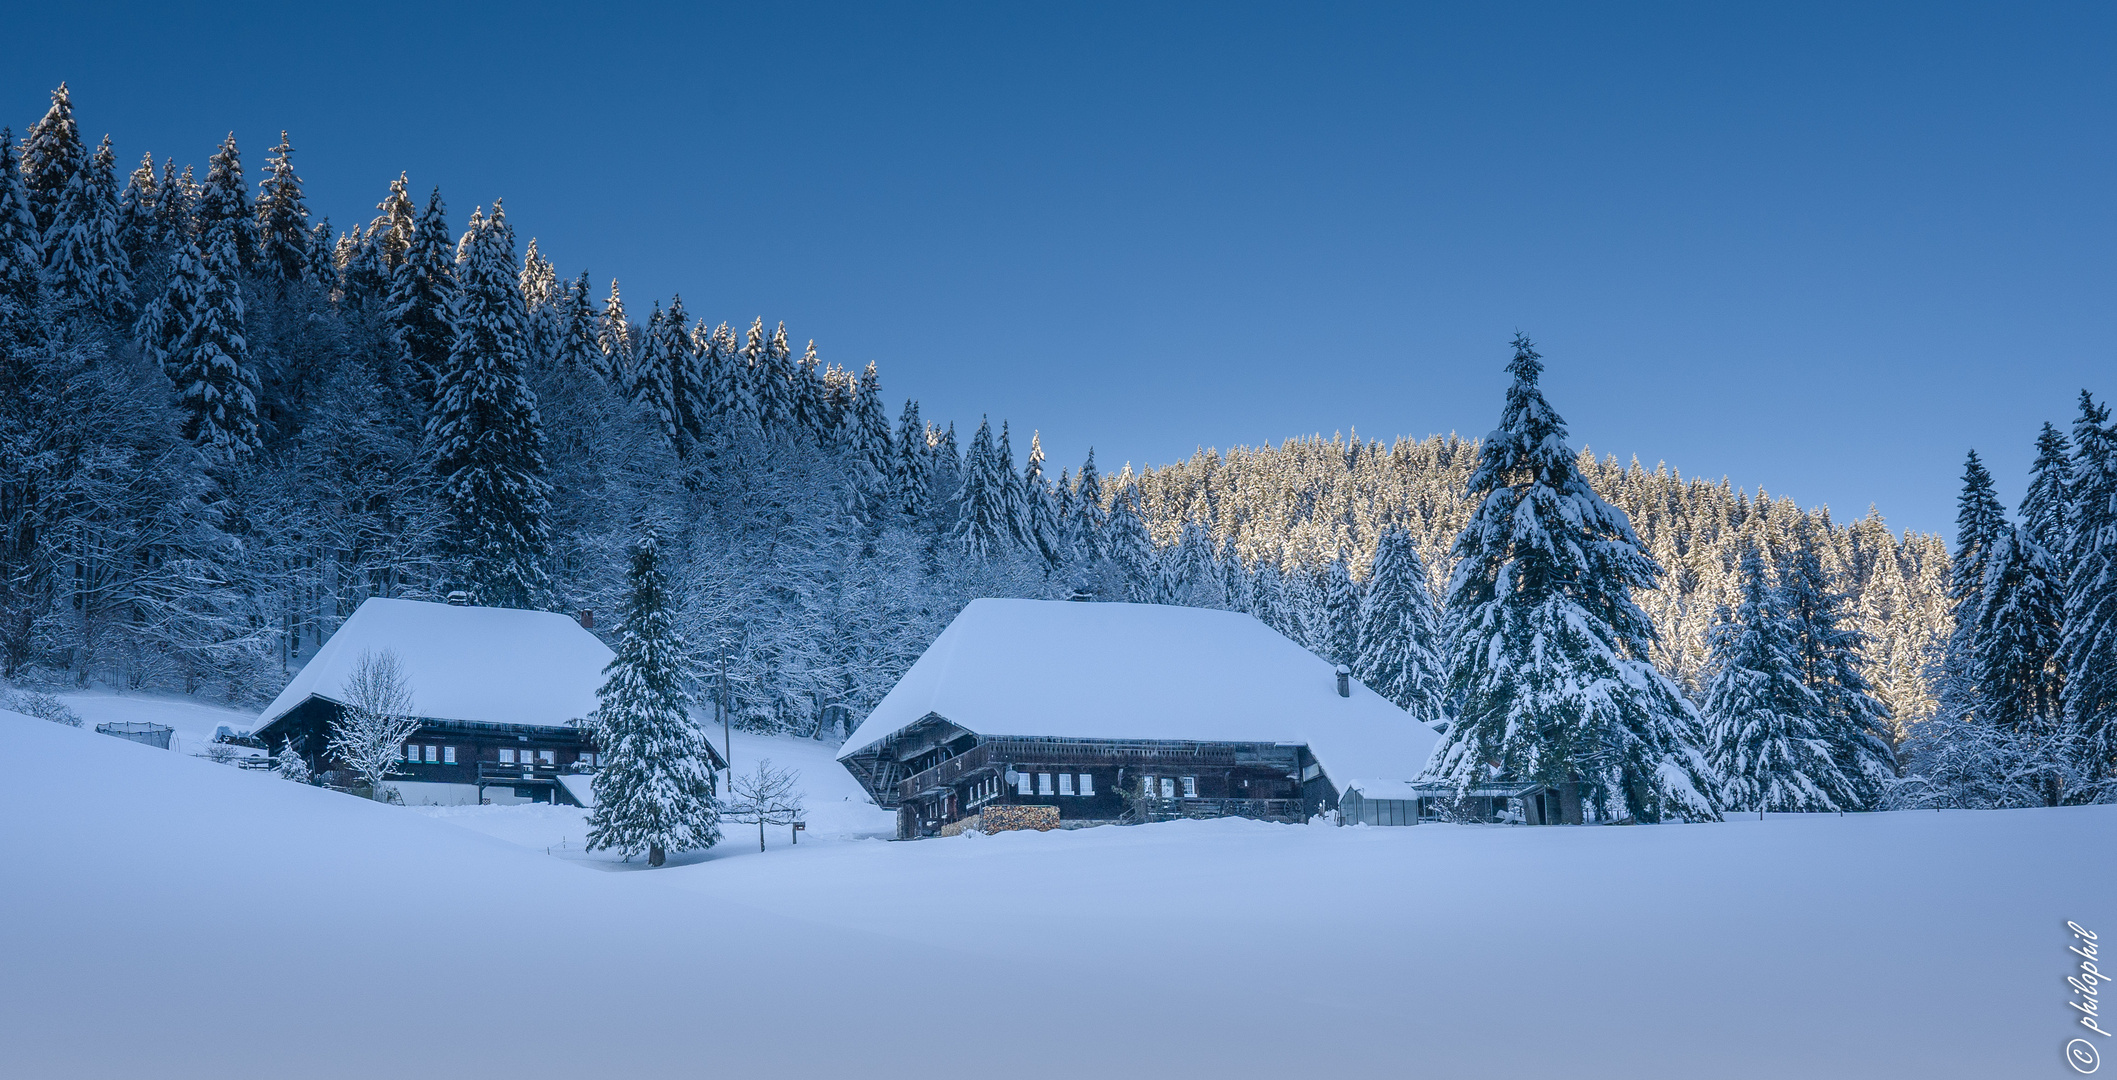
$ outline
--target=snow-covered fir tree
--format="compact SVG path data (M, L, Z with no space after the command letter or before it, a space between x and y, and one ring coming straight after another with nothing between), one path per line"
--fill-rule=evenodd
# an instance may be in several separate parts
M389 272L387 297L383 302L389 333L404 380L417 401L428 405L439 400L438 381L457 339L456 306L459 298L457 242L449 234L441 192L436 187L413 225L409 242ZM395 212L389 202L385 202L386 212Z
M231 461L259 448L258 415L259 378L250 360L245 330L245 307L238 272L234 243L227 230L217 230L202 237L204 249L190 248L179 260L179 274L186 276L184 324L165 362L174 381L178 403L183 413L181 435L220 461Z
M1824 702L1804 678L1792 629L1760 553L1753 549L1745 553L1739 571L1740 603L1715 630L1712 672L1703 707L1709 741L1709 757L1721 779L1724 804L1730 810L1790 812L1827 812L1861 807L1863 800L1852 782L1841 773L1835 748L1822 734L1834 723Z
M73 174L61 194L53 221L44 238L44 282L64 305L102 320L121 324L131 316L134 302L130 261L120 241L121 218L115 176L115 156L107 135L91 158Z
M661 567L658 535L651 529L634 545L614 657L607 667L593 726L602 764L590 782L597 801L589 816L588 848L647 854L650 867L663 865L667 853L707 848L718 842L720 811L705 733L692 719L683 671L686 644L676 629L668 580Z
M310 256L309 214L300 178L294 171L292 160L293 148L287 132L283 130L278 144L273 148L256 206L256 227L259 269L265 276L289 283L311 279Z
M544 436L534 394L527 383L526 313L515 279L513 237L497 200L490 219L475 211L461 245L453 344L437 376L435 402L427 433L450 522L445 545L453 560L451 581L486 606L534 608L549 602L550 584L543 564L551 549L548 484L544 478Z
M2078 746L2084 780L2098 800L2117 795L2117 427L2111 424L2109 408L2099 405L2083 390L2073 434L2068 542L2068 574L2065 586L2062 633L2058 653L2064 680L2062 695L2065 736Z
M1778 568L1777 607L1785 620L1803 681L1823 704L1825 721L1817 733L1828 743L1847 785L1842 809L1874 809L1896 772L1890 712L1875 696L1864 670L1863 655L1870 639L1848 616L1849 595L1835 588L1821 561L1812 523L1796 526L1793 543Z
M1661 571L1646 554L1624 514L1591 490L1567 444L1565 423L1545 400L1537 383L1543 366L1527 338L1517 336L1509 371L1513 378L1499 427L1486 438L1467 488L1480 505L1455 545L1456 567L1445 610L1450 689L1460 711L1435 752L1434 776L1466 787L1497 776L1548 783L1558 788L1565 820L1633 818L1641 821L1717 819L1714 778L1701 750L1703 735L1696 709L1648 659L1654 629L1630 596L1633 588L1653 588Z
M63 82L51 93L51 104L47 113L27 130L18 150L20 172L36 234L41 237L48 234L59 214L60 204L76 173L86 166L87 155L74 114L68 86Z
M964 463L962 485L955 498L955 524L950 533L952 541L965 553L975 558L986 559L998 554L1014 543L1008 510L1007 486L994 444L989 423L981 420Z
M239 271L247 271L256 264L258 251L256 224L248 190L244 182L240 155L235 136L231 131L210 160L208 173L193 208L193 231L202 238L222 233Z
M1424 567L1409 532L1394 528L1380 537L1355 624L1355 652L1349 666L1364 684L1428 724L1443 721L1447 677L1439 652L1437 616Z

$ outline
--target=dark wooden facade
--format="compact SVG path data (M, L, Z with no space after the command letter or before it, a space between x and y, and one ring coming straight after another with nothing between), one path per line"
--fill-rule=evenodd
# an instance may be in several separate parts
M595 763L594 742L578 727L473 722L422 718L414 734L406 740L408 755L393 768L391 779L413 782L472 785L481 789L509 789L514 796L541 802L570 801L556 778L563 772L591 769ZM324 775L343 766L328 756L329 728L343 706L320 697L311 697L257 733L275 756L290 738L315 775ZM716 753L711 767L722 767Z
M1335 806L1336 793L1302 744L1065 738L991 737L972 732L933 714L844 761L882 807L897 810L899 838L927 836L990 805L1047 805L1057 807L1061 821L1148 821L1190 817L1240 816L1294 822Z

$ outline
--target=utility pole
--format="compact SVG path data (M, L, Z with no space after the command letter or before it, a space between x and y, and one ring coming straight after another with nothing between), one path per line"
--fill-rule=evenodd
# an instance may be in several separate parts
M730 710L728 700L727 664L728 641L723 637L721 645L716 695L716 708L724 729L724 760L727 766L729 790L732 791L733 768Z

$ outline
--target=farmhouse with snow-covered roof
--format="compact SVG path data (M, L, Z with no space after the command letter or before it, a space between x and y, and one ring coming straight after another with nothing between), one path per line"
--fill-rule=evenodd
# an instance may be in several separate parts
M1248 614L1177 606L978 598L963 610L849 738L838 758L884 808L897 809L900 839L992 826L987 817L1040 825L1235 815L1292 822L1334 807L1351 777L1417 777L1439 739L1432 728Z
M343 708L345 683L364 653L395 652L407 681L419 727L405 745L390 782L410 804L450 804L487 802L585 802L587 772L596 766L596 747L580 723L594 711L612 651L571 616L549 612L373 598L364 601L263 713L257 735L274 754L290 740L316 773L339 767L327 754L328 729ZM723 767L716 754L710 767Z

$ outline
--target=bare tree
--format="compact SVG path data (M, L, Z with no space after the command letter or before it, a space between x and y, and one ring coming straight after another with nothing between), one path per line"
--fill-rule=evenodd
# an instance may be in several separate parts
M364 649L343 684L344 700L340 715L331 726L328 749L367 786L371 799L387 800L383 782L398 756L400 746L416 731L419 722L413 714L412 688L394 651L372 652Z
M760 851L765 850L765 825L793 824L798 819L803 808L800 794L795 788L799 773L772 768L769 759L760 759L753 772L731 776L730 787L733 801L725 813L733 820L744 823L756 823L759 827Z

